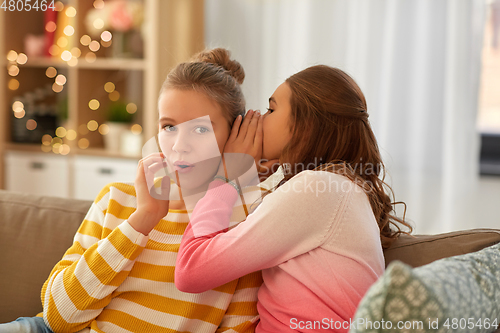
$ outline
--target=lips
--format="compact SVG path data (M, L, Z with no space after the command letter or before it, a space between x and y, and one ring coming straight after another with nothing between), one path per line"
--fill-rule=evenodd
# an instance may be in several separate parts
M180 173L184 173L190 171L194 166L194 165L185 161L177 161L175 162L174 163L174 169Z

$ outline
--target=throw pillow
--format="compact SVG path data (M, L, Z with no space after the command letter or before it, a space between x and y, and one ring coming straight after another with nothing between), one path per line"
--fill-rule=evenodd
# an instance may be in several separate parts
M391 263L384 274L368 291L360 303L352 323L350 333L367 332L482 332L487 333L494 332L500 323L500 243L477 252L443 259L415 269L399 261Z

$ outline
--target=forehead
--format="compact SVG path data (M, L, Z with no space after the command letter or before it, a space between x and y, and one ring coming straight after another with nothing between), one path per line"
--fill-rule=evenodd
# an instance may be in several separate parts
M273 101L279 105L282 104L289 104L292 92L287 82L283 82L282 84L277 87L269 101Z
M210 116L211 120L215 120L222 117L222 109L218 104L203 93L193 90L166 89L168 90L163 91L159 99L158 104L159 114L160 118L166 117L174 119L178 122L183 122L198 118L205 116Z

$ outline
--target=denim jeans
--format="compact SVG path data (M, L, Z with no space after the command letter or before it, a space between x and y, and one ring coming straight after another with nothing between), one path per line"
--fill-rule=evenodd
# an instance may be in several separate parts
M21 317L16 320L12 322L8 323L0 324L0 333L54 333L44 324L43 318L39 317Z

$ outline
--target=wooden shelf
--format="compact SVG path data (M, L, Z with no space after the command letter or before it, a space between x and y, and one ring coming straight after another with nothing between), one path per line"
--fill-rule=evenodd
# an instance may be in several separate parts
M86 15L93 7L93 1L67 0L67 4L74 7L77 13L72 22L74 29L74 40L70 41L71 47L78 47L82 53L75 65L71 66L63 59L47 57L31 57L25 50L25 38L28 34L41 36L45 34L44 12L0 12L0 65L3 69L0 79L0 188L4 187L4 167L3 156L5 151L43 152L40 144L17 143L12 141L12 102L18 98L26 98L43 89L50 89L56 79L47 77L45 69L54 66L59 74L65 75L66 79L63 90L60 94L46 95L47 100L36 102L51 106L67 105L67 115L66 128L73 129L79 133L76 140L66 142L70 147L69 155L81 155L133 159L137 160L142 156L129 156L105 150L102 136L95 131L87 134L80 134L80 128L91 120L95 120L99 125L106 121L106 112L112 99L103 88L107 82L113 82L120 98L127 102L135 103L138 107L135 122L143 127L143 138L149 138L155 135L157 118L157 106L158 93L168 71L179 62L185 61L204 48L204 9L203 0L142 0L144 7L144 26L142 38L143 51L134 54L143 54L143 58L113 58L109 49L102 48L96 52L95 62L88 62L85 57L89 49L79 43L80 37L89 33L85 23ZM10 50L29 55L26 64L19 65L19 74L11 77L6 70L10 62L5 57ZM90 146L87 150L78 148L78 141L82 138L86 138ZM96 99L101 103L96 111L89 108L89 101ZM14 84L17 88L9 89L10 84Z
M41 143L39 144L19 143L5 143L4 147L6 151L7 150L12 150L30 152L42 152L41 147Z
M104 69L127 70L143 70L146 68L146 64L145 60L141 59L112 58L98 58L93 62L89 62L84 59L80 58L79 63L74 67L78 68L93 69Z
M79 155L85 155L98 156L107 157L120 158L138 160L142 158L140 155L134 156L125 155L110 151L103 148L90 148L86 149L74 148L70 153L70 154Z
M107 150L104 148L90 148L84 149L72 147L72 148L67 156L76 155L99 156L103 157L120 158L127 159L138 160L143 157L139 155L134 156L126 155L111 151ZM42 153L43 152L41 148L42 144L15 143L6 143L4 146L4 150ZM52 154L50 151L46 154Z
M46 68L51 66L54 67L70 67L66 62L62 60L58 60L54 58L30 58L24 65L20 65L20 68Z
M78 63L74 66L69 66L67 62L53 58L37 58L29 59L24 65L20 65L21 68L45 68L49 67L66 68L70 67L88 69L101 69L124 70L144 70L146 67L144 59L109 58L97 58L94 62L89 62L82 57L80 57Z

